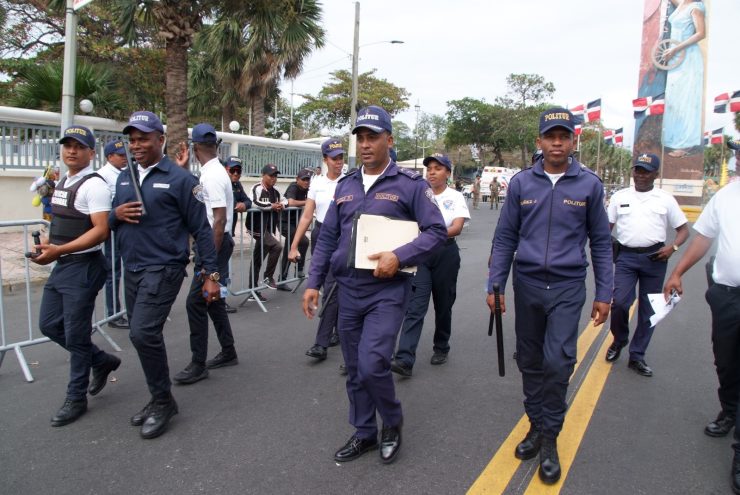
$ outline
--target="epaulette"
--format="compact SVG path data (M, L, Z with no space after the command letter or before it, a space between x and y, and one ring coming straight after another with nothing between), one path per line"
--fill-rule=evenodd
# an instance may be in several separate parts
M355 168L348 171L348 172L341 177L339 178L338 182L340 182L348 178L357 174L359 170L358 168Z
M423 179L423 175L417 171L415 170L402 167L398 167L398 173L405 175L411 179L414 180L419 180Z
M601 177L594 171L588 167L584 164L580 164L582 172L583 171L586 171L590 173L596 177L599 181L603 183L603 181Z
M518 175L519 174L527 170L529 170L533 168L533 166L531 165L529 166L524 168L517 172L513 175L512 174L512 179Z

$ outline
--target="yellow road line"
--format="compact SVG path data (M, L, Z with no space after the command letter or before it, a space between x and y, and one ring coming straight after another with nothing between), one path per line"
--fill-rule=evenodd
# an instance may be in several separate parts
M610 339L605 339L571 405L568 410L561 434L558 439L558 451L562 473L559 482L553 485L546 485L540 480L538 475L534 475L524 495L531 495L546 494L550 495L559 494L590 421L609 374L612 368L611 364L599 358L604 354L611 343Z
M489 494L500 494L505 490L521 463L513 454L516 446L529 430L529 421L525 413L521 418L489 463L468 491L468 495ZM583 361L585 355L592 345L599 332L591 321L578 338L577 347L577 362L574 370L574 374Z

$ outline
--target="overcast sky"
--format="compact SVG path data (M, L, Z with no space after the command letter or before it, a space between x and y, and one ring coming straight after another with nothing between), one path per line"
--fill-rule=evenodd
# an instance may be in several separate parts
M555 84L556 90L553 102L571 107L602 97L602 123L611 128L625 127L625 144L631 147L634 125L631 102L637 95L638 75L644 0L363 0L360 6L360 73L377 68L377 75L411 92L410 109L397 117L413 129L416 115L413 107L418 101L422 112L445 114L447 101L468 97L491 101L506 92L505 77L511 73L537 73ZM708 52L705 131L726 126L726 133L732 134L732 114L713 114L713 98L722 92L740 90L740 0L705 0L708 7ZM329 78L329 72L340 69L351 70L355 2L348 0L324 0L323 5L327 44L306 61L303 75L294 81L294 103L297 107L302 101L296 94L316 94ZM285 98L290 99L290 81L281 85ZM403 40L404 44L375 43L389 40Z

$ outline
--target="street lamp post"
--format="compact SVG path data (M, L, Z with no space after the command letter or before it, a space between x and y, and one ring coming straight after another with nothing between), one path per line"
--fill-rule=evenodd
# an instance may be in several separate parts
M417 171L418 149L418 127L419 117L420 105L418 101L414 108L416 112L416 121L414 135L415 133L415 143L414 164L414 170Z

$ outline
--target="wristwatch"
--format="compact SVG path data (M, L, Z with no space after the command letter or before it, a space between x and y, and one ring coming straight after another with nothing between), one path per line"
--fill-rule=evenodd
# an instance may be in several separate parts
M210 274L209 273L208 278L212 281L217 282L220 280L220 276L219 272L214 272Z
M676 252L680 249L679 248L675 243L672 247L673 251Z

